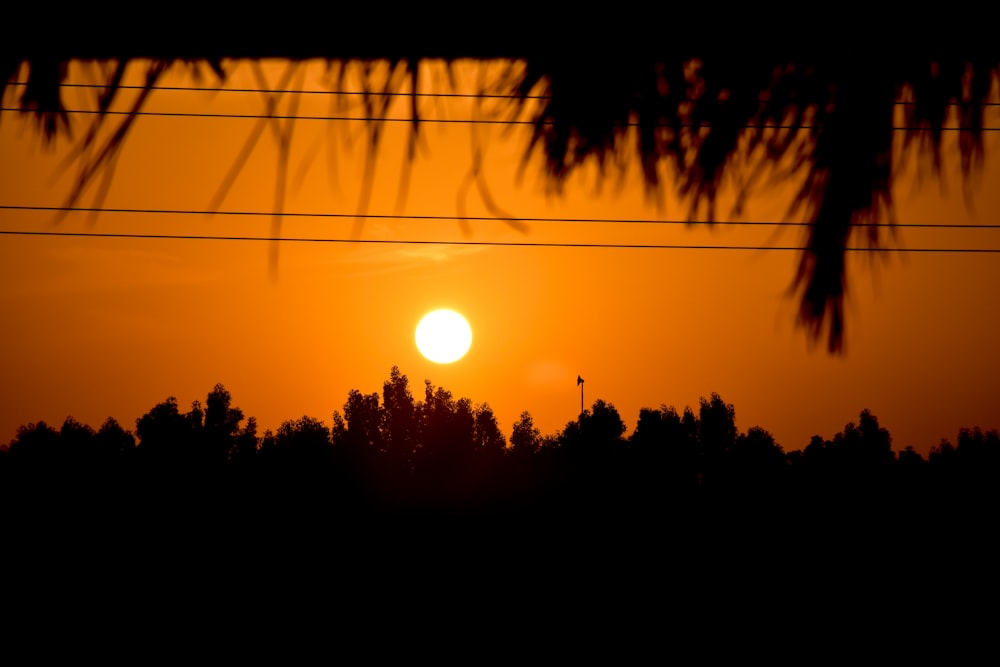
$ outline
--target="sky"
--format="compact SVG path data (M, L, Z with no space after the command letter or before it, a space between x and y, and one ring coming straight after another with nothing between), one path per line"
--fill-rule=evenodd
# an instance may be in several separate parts
M160 235L156 238L0 235L0 444L11 441L20 425L41 421L57 427L69 416L97 428L109 415L133 430L137 418L171 396L186 410L221 382L261 432L307 414L329 425L352 389L379 394L394 365L408 377L415 397L422 398L425 381L492 408L505 435L525 409L543 434L554 434L579 415L582 386L586 407L599 398L615 406L632 433L641 407L693 407L714 392L733 405L739 430L763 426L786 451L803 449L815 433L829 439L868 408L892 434L894 450L910 446L925 456L944 437L954 442L960 427L1000 428L1000 353L996 345L1000 308L1000 253L902 252L901 248L1000 248L1000 229L898 229L885 254L849 254L846 349L837 356L795 324L797 301L790 289L800 255L795 251L581 246L802 246L803 228L635 223L621 220L687 220L689 207L667 186L659 202L647 196L635 165L601 180L595 167L579 171L558 194L541 179L538 155L524 162L527 125L422 122L415 159L407 161L409 123L384 123L373 164L366 124L357 120L259 120L269 102L260 85L315 92L277 96L276 115L364 117L359 97L331 96L325 63L265 61L257 74L248 62L230 62L226 91L156 90L143 110L164 114L139 117L115 163L102 201L96 184L85 190L77 206L132 210L97 214L9 208L63 206L71 192L80 162L71 156L95 116L70 113L71 133L47 145L33 120L7 110L0 115L0 208L0 230ZM963 179L952 153L957 133L946 133L941 179L911 159L901 169L893 191L897 221L908 224L1000 224L1000 132L986 132L984 168L973 180ZM413 333L423 313L451 308L468 318L474 337L468 355L453 364L435 364L419 355ZM738 218L730 215L733 185L723 188L718 209L721 221L785 221L795 183L781 182L754 194ZM505 100L424 96L417 102L425 119L512 118ZM456 67L450 80L441 62L422 65L423 92L474 92L497 71L469 62ZM159 86L219 86L210 74L176 66ZM98 89L70 88L67 107L93 110ZM162 235L336 239L332 242L180 239ZM97 63L73 63L68 82L94 83ZM611 219L619 222L504 222L497 214L518 218ZM388 115L403 118L412 98L397 97ZM358 90L354 69L347 69L340 90ZM135 90L124 90L112 110L125 110ZM991 109L986 127L1000 127L999 107ZM3 106L15 106L18 89L9 87ZM271 216L275 209L324 217ZM138 68L125 83L142 83Z

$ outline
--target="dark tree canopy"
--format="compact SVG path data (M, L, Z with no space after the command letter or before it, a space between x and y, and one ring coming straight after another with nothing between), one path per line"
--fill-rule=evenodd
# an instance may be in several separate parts
M113 21L88 9L7 10L12 26L0 40L0 92L18 79L17 108L35 115L45 137L65 132L68 124L60 89L71 59L96 59L112 63L99 105L108 110L132 61L145 70L148 95L173 62L205 66L219 81L225 81L230 58L348 61L388 60L393 75L366 88L371 99L416 87L421 60L500 59L519 64L487 84L488 92L513 96L513 110L534 109L534 133L524 158L539 152L544 156L543 177L557 193L568 176L584 163L597 162L603 173L620 165L623 156L640 161L651 196L670 186L688 200L692 222L716 221L716 197L725 179L738 178L742 201L769 178L799 184L791 216L808 223L811 229L793 284L800 298L798 320L815 339L825 338L831 351L840 351L844 338L845 249L860 242L878 246L884 239L875 223L892 223L893 147L895 142L938 168L945 127L959 130L958 150L964 172L973 172L982 161L984 113L1000 72L1000 45L982 11L950 6L947 16L911 8L905 15L889 10L885 18L831 7L798 8L793 17L745 12L708 23L703 9L645 8L634 16L545 13L504 13L464 25L426 10L399 10L391 21L366 8L334 9L215 15L201 7L194 15L179 10L131 24L122 16ZM131 127L129 117L81 168L80 189L110 162ZM413 136L419 132L419 106L411 106ZM375 148L378 121L370 123ZM95 122L113 122L100 114Z

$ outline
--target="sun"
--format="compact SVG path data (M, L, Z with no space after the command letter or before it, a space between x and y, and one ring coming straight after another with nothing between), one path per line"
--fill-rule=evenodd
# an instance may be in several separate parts
M464 356L470 348L472 340L471 327L463 316L453 310L439 309L426 314L420 321L416 329L415 338L417 346L422 355L432 362L444 364L456 361Z

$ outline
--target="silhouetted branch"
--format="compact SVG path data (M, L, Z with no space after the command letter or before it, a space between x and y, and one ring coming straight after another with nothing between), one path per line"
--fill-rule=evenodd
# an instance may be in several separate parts
M995 97L996 78L1000 75L1000 47L995 39L985 40L966 15L955 40L946 25L920 23L925 32L868 18L847 24L846 34L830 28L831 39L790 28L779 36L765 20L663 34L663 26L680 24L682 13L652 8L640 26L619 35L599 26L597 48L580 43L580 26L539 16L535 22L502 18L482 32L444 30L432 22L407 26L379 24L376 37L339 34L336 40L312 25L285 34L279 17L263 42L250 45L237 31L176 45L154 38L143 44L126 34L104 43L54 31L46 44L31 43L15 36L0 49L5 87L27 61L29 74L18 107L36 116L47 139L70 130L60 95L67 62L75 58L118 58L98 107L108 110L130 58L152 58L146 86L130 108L139 111L160 74L175 61L201 59L224 79L220 58L319 57L334 63L361 62L369 145L354 237L367 209L391 93L406 82L416 93L420 62L440 58L450 64L462 58L518 62L498 72L492 86L515 96L514 110L532 109L533 130L521 169L534 154L542 154L543 178L557 194L569 176L585 164L596 163L602 178L638 159L650 198L659 199L668 183L687 201L691 220L716 220L716 200L728 177L737 185L736 212L770 171L772 181L803 179L794 207L813 225L792 286L800 297L799 320L814 338L825 337L831 352L841 351L844 339L844 251L858 222L892 220L893 144L898 130L903 155L915 150L939 169L945 127L959 129L958 152L963 173L972 174L982 162L985 103ZM129 115L93 158L84 162L71 201L116 157L135 117ZM416 96L410 101L411 131L399 194L405 196L421 122ZM466 188L475 183L488 208L500 211L482 180L482 147L475 143ZM219 191L225 193L261 133L264 121L255 129ZM378 83L370 65L376 60L390 64L385 80ZM90 145L104 117L100 115L80 146ZM896 111L900 109L906 130L892 129ZM873 227L866 241L877 247L883 242ZM502 27L506 25L523 38L512 40Z

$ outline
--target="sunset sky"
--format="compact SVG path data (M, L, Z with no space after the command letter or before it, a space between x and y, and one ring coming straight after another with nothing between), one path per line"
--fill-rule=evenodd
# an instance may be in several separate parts
M423 398L424 379L493 409L506 436L522 411L528 409L543 434L554 434L579 413L581 375L588 408L598 397L615 405L631 432L641 407L692 406L715 391L735 407L738 429L763 426L787 452L805 447L814 433L829 439L868 407L891 433L895 450L911 446L924 455L944 437L954 441L960 427L1000 428L1000 254L941 252L850 253L845 353L834 356L795 325L797 299L789 292L800 255L792 250L531 246L543 243L666 246L802 246L803 227L655 224L635 220L686 221L688 207L668 187L660 206L645 196L637 164L600 182L595 169L574 176L560 195L547 190L537 157L519 171L531 128L521 124L421 123L418 151L402 194L409 123L384 124L366 207L364 188L370 136L363 121L213 117L207 114L259 115L267 110L264 92L156 90L143 111L177 114L140 116L121 151L103 203L95 199L100 179L85 191L77 206L166 212L57 213L9 207L59 207L67 202L80 163L61 168L95 116L69 114L72 132L47 147L33 119L5 110L0 119L0 230L333 239L329 242L0 235L0 381L0 444L13 440L18 426L42 420L57 428L68 415L97 428L110 415L129 428L154 405L173 395L185 410L221 381L245 415L257 417L260 432L307 414L330 424L352 389L379 394L394 364L408 377L414 397ZM898 223L1000 225L1000 132L987 131L983 170L970 182L962 178L953 151L958 133L946 133L941 181L911 155L894 189ZM423 359L413 341L420 316L439 307L464 313L474 332L466 357L446 366ZM1000 248L1000 229L956 229L901 229L885 242L891 248ZM426 120L508 119L515 110L503 99L423 97L417 101ZM738 218L731 217L732 183L717 208L724 221L784 221L795 185L787 182L757 192ZM284 93L275 107L278 115L364 117L358 97ZM198 82L187 68L173 68L158 86L258 89L261 82L246 63L228 63L231 75L223 85L206 69ZM261 67L268 86L329 92L324 63L309 62L290 73L276 60ZM427 63L421 77L426 92L474 92L499 66L479 77L478 64L463 63L450 83L443 64ZM283 212L321 214L327 217L269 216L210 215L206 211L268 213L276 207L282 132L289 148ZM611 219L619 222L525 222L522 227L497 220L457 219L496 216L498 208L517 218ZM94 109L98 89L80 87L65 92L69 109ZM220 201L220 189L251 136L261 137ZM73 63L68 82L95 83L97 64ZM388 116L407 117L411 97L400 96ZM469 178L476 150L483 157L479 183ZM112 110L125 111L136 90L124 90ZM985 126L1000 129L1000 107L991 107ZM20 90L11 86L2 106L15 107ZM340 89L359 89L351 69ZM454 241L468 245L375 242ZM141 84L139 68L125 83Z

